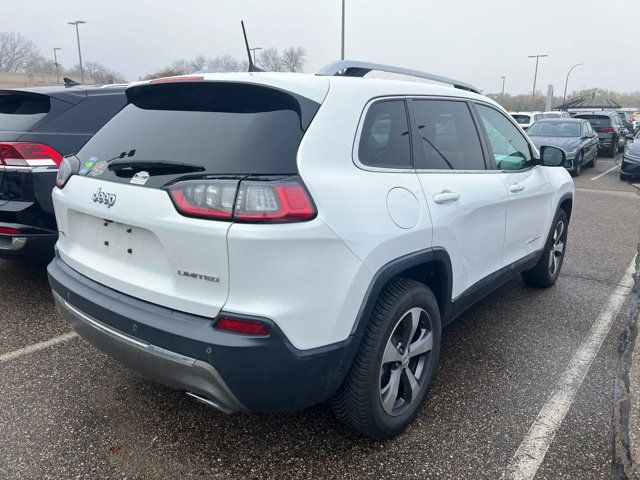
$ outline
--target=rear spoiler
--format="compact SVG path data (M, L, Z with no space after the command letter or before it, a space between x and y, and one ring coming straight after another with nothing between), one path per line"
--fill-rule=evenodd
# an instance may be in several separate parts
M46 88L40 87L36 87L32 88L6 89L0 89L0 95L23 93L34 95L41 95L60 100L67 103L76 104L86 99L87 95L85 90L81 89L70 91L64 87L53 87L48 92Z

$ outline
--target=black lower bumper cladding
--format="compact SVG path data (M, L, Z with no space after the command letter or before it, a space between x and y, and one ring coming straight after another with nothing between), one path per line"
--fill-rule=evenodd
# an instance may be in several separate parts
M48 267L49 278L59 312L82 337L123 364L168 386L194 393L209 400L223 412L246 411L265 413L294 411L328 399L334 394L344 378L359 345L360 335L353 335L343 342L311 350L299 350L293 347L281 330L272 322L262 319L269 324L271 333L264 338L221 331L214 328L215 319L188 314L156 305L125 295L92 281L70 267L57 255Z

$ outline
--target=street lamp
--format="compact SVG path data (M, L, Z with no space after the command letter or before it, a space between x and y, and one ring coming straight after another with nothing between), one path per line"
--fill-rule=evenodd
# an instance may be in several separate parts
M81 49L80 45L79 32L78 25L80 24L84 24L87 22L80 20L75 20L77 21L68 22L68 24L73 25L75 25L77 39L77 43L79 59L79 63L81 75L81 83L85 84L84 83L84 73L82 63Z
M57 84L58 86L59 84L59 65L57 59L57 54L56 52L62 49L59 47L55 47L53 48L54 60L54 64L56 72Z
M568 83L569 76L573 69L574 69L579 66L583 65L583 63L579 63L579 64L574 65L568 72L566 77L564 93L563 98L563 106L566 101L566 99Z
M260 47L254 47L256 48L252 48L248 49L253 53L253 62L255 66L256 64L256 53L254 53L258 50L262 50L264 48Z
M341 34L341 60L345 60L345 0L342 0L342 16L341 21L342 25Z
M548 55L544 54L545 55L540 54L542 55L534 55L527 57L530 58L536 58L536 64L534 77L533 90L532 94L531 107L529 108L533 109L533 105L535 98L535 91L537 79L538 67L539 63L539 59L542 58L548 57Z
M504 108L504 103L505 85L506 77L504 76L499 77L502 79L502 84L501 101L502 105Z

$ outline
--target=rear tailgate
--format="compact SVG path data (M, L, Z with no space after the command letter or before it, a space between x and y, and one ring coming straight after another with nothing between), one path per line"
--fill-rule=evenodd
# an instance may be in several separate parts
M125 184L102 181L88 177L73 176L64 191L54 189L56 217L61 232L57 246L61 258L76 271L108 287L156 304L207 317L214 317L226 299L228 288L228 266L226 236L231 223L187 218L177 212L166 191ZM101 193L114 200L113 205L99 201Z
M231 225L230 217L202 219L202 210L219 204L232 209L236 197L227 197L211 183L222 177L224 182L249 176L297 175L296 155L305 127L319 107L318 103L275 88L231 82L164 83L136 86L127 90L128 104L77 153L82 168L63 189L54 189L56 216L61 232L58 247L62 259L81 274L122 293L181 311L214 318L225 304L229 287L229 270L227 250L227 233ZM179 211L167 192L167 185L205 184L192 188L180 198L182 202L197 201L198 208ZM326 79L312 80L320 83L326 93Z

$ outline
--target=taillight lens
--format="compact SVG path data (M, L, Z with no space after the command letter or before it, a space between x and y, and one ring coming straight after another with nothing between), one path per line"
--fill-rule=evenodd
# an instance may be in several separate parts
M309 195L302 184L295 181L245 181L241 183L236 204L234 219L241 221L274 222L307 220L315 217L316 212Z
M248 335L253 335L268 336L270 332L268 326L264 323L260 321L225 317L221 317L215 325L217 329Z
M611 127L601 127L598 131L602 133L615 133L615 129Z
M178 211L187 216L243 222L290 222L308 220L314 218L316 214L311 198L300 180L296 178L259 180L255 179L241 181L224 179L216 179L190 180L177 183L169 187L168 191Z
M236 196L238 180L193 180L178 183L169 187L169 193L178 211L185 215L199 217L217 219L231 219L233 214L233 208Z
M70 157L65 157L59 167L56 179L56 186L62 189L73 175L77 174L79 170L80 164L79 160L73 156L68 156Z
M0 163L9 166L55 166L60 165L63 156L53 148L45 144L26 142L2 142L0 145Z
M8 227L4 227L0 226L0 234L5 235L18 235L22 233L18 230L13 228Z

